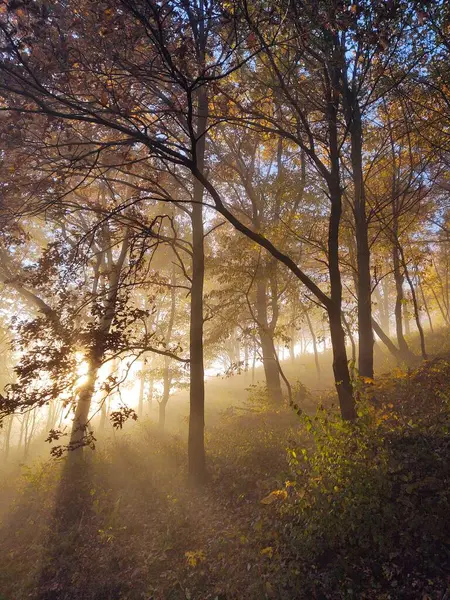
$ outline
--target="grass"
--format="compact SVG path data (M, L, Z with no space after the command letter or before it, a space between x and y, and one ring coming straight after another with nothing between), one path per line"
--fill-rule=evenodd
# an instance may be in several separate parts
M151 421L142 422L111 439L70 467L63 461L39 460L2 480L0 530L0 598L7 600L167 600L353 599L382 600L443 599L450 565L448 538L450 509L448 456L449 432L450 364L447 356L439 357L410 372L398 370L379 378L368 399L361 401L359 425L347 430L336 417L333 409L314 412L311 398L306 405L310 417L299 417L289 407L272 407L258 388L238 401L224 402L207 431L209 483L200 490L187 485L185 435L161 435ZM429 342L442 351L445 337L440 334Z

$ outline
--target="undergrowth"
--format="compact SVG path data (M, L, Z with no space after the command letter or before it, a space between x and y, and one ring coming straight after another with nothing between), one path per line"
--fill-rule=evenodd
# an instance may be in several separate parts
M210 482L200 490L186 485L186 447L181 437L160 435L151 424L139 424L131 435L119 437L72 466L63 461L48 461L24 470L18 478L3 482L3 496L13 487L14 495L0 522L0 599L5 600L224 600L297 599L440 600L445 596L450 563L448 538L450 507L448 451L449 432L450 362L439 357L410 372L397 370L362 392L356 424L343 423L332 408L319 408L315 414L299 416L287 407L273 407L260 389L252 389L247 406L226 411L219 426L207 432Z

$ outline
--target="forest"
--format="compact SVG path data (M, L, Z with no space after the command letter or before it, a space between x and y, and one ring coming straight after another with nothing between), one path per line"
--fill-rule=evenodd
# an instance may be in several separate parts
M0 600L450 600L450 4L441 0L135 0L0 0Z

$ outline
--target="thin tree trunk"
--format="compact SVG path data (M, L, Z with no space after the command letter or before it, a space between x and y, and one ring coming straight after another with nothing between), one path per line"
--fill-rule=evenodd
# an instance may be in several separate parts
M5 437L4 458L5 462L7 461L9 456L10 450L10 444L12 427L14 419L14 414L11 414L7 420L7 424L5 430Z
M120 254L115 265L110 259L108 281L108 292L104 302L104 311L95 334L95 338L87 361L89 366L86 381L79 392L73 422L69 446L72 451L71 455L77 454L73 450L81 449L84 445L89 421L89 414L99 370L103 363L105 350L105 340L110 328L115 314L119 285L119 279L129 249L129 232L127 231L122 242ZM112 254L108 246L108 251Z
M256 346L254 343L253 348L252 367L252 385L256 384L255 383L255 376L256 358Z
M377 306L380 325L387 335L389 335L389 314L386 308L386 304L383 290L383 297L380 291L380 286L379 284L374 288L374 293L376 300Z
M247 372L248 372L249 366L249 350L248 341L246 338L244 346L244 371Z
M149 386L147 399L149 410L151 410L153 403L154 382L154 378L152 374L150 374L149 379Z
M306 319L311 336L312 340L314 356L316 371L319 382L321 378L321 371L320 367L319 356L316 337L312 324L308 311L305 312Z
M282 403L282 395L280 375L273 337L273 333L268 323L267 306L267 280L264 271L257 280L256 289L256 301L257 323L259 333L266 384L270 398L274 403Z
M204 236L202 203L204 190L198 179L194 179L193 188L193 203L191 215L192 225L192 270L191 293L190 340L190 409L188 444L188 464L189 478L193 481L199 483L204 482L206 475L206 468L204 438L204 406L205 398L204 375L203 338L203 328L204 324L203 313L204 261ZM206 133L208 110L208 101L204 85L197 92L197 108L198 112L196 132L196 146L195 151L198 170L203 174L205 162Z
M328 263L331 293L331 300L326 308L328 313L333 354L333 370L342 418L346 420L356 420L356 409L348 366L344 332L342 322L342 284L339 266L339 233L342 210L342 194L340 184L339 146L337 132L337 108L335 99L331 96L328 106L328 122L331 168L331 172L328 183L331 206L328 235ZM338 89L338 72L334 70L332 85Z
M163 390L163 394L161 399L159 402L159 414L158 425L160 430L164 432L166 420L166 409L170 396L170 392L172 377L171 379L169 368L169 362L170 362L168 357L164 357L164 361Z
M356 346L355 342L354 337L352 334L352 332L347 320L344 314L342 316L345 327L351 344L352 354L352 366L351 371L353 377L356 364Z
M399 363L404 359L402 354L399 349L395 346L391 340L382 329L378 323L373 319L372 320L373 330L380 339Z
M363 173L362 150L362 129L359 102L355 92L347 87L345 98L347 102L347 119L350 128L351 144L351 159L353 175L354 193L354 209L357 252L357 299L359 344L358 349L358 371L361 376L373 379L374 374L373 363L373 339L371 305L370 251L368 237L368 226L366 214L366 203Z
M427 357L424 332L420 320L420 315L416 292L412 281L410 277L409 272L405 258L404 253L401 247L399 249L404 271L406 279L410 288L411 292L412 299L415 319L420 338L422 359L427 360Z
M397 341L399 350L402 356L403 360L409 361L412 354L406 341L403 334L403 321L402 317L404 300L403 287L403 282L404 278L401 272L399 251L398 250L397 242L395 242L393 248L393 272L396 290L395 314L395 318ZM395 224L394 226L394 235L396 240Z
M138 401L138 408L137 412L138 418L142 418L143 413L144 401L145 384L146 378L146 372L145 367L143 362L142 364L142 368L140 376L140 381Z
M421 279L417 265L416 266L415 268L416 272L416 277L418 284L419 289L422 297L422 299L429 323L431 333L432 332L434 332L433 324L432 322L431 315L424 291Z
M23 413L21 422L20 429L18 444L17 449L19 453L22 445L22 444L25 428L25 421L27 417L28 413Z

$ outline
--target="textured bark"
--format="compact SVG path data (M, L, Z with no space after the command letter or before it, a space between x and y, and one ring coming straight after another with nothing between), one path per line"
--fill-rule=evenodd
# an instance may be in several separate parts
M400 254L405 276L406 279L410 288L413 305L415 319L420 338L422 359L427 360L427 355L425 343L425 338L423 328L421 324L420 318L420 314L419 305L417 299L416 291L412 280L409 274L407 263L404 254L402 247L399 247Z
M269 324L268 320L267 299L267 280L263 272L256 285L256 300L257 322L262 354L263 364L267 388L270 397L272 401L280 403L282 400L282 394L279 368L274 346L273 333L273 328Z
M337 132L337 111L335 99L330 99L328 107L328 118L331 171L328 183L330 193L331 209L329 221L328 240L328 259L331 295L331 301L326 306L329 319L333 356L333 370L342 418L346 420L354 420L356 416L356 411L349 371L345 343L345 336L342 321L342 284L339 266L339 231L342 212L342 194L340 186L339 155ZM334 73L334 84L338 90L338 74Z
M362 131L361 116L358 98L353 90L347 89L346 98L347 120L350 129L351 143L351 157L354 193L354 203L353 207L355 220L355 228L357 251L357 300L359 345L358 350L358 366L359 374L364 377L373 378L373 342L371 296L370 253L368 237L368 226L366 214L366 203L363 173L362 150Z
M306 319L311 336L312 340L314 356L316 371L319 382L321 378L321 371L320 367L319 356L316 337L310 317L308 311L305 312Z
M204 404L205 398L204 375L203 336L203 324L204 250L204 233L202 204L204 189L199 179L195 177L193 185L193 197L194 201L191 214L192 228L192 266L190 324L190 409L188 444L188 462L189 478L193 481L199 483L203 482L206 476L206 469L204 439ZM201 87L197 95L197 108L198 112L195 156L197 168L202 175L204 171L208 102L205 88Z
M384 295L384 291L382 297L380 290L380 286L379 284L375 287L374 294L376 299L378 314L379 322L381 327L386 334L389 335L389 313L386 309L386 303Z
M377 322L373 319L372 321L373 329L376 334L388 349L391 353L397 360L398 362L402 362L402 354L397 347L396 347Z
M10 444L12 427L14 419L14 415L13 414L8 417L6 421L5 434L4 457L4 458L5 463L8 459L10 451Z
M144 364L142 362L142 368L140 376L139 394L138 399L138 403L137 414L138 418L142 418L143 414L144 404L144 397L146 377L146 372Z
M88 369L85 383L79 391L70 438L70 447L74 450L81 450L88 429L89 413L95 389L98 372L103 363L104 358L106 337L109 332L115 313L119 288L119 279L129 249L129 237L127 232L121 246L120 254L115 264L109 264L108 283L108 292L104 301L103 313L94 336L91 349L87 357Z
M342 323L340 310L335 309L328 312L333 353L333 370L339 401L342 418L345 420L354 420L356 416L355 401L354 403L353 393L348 366L344 332L342 327Z
M401 268L401 262L397 243L395 242L392 250L393 256L393 270L396 292L395 311L394 309L397 341L398 347L403 359L404 360L408 361L412 355L403 333L403 321L402 317L404 300L403 286L404 278ZM395 234L395 223L394 225L394 236Z
M170 396L172 381L172 376L170 370L170 359L168 356L164 356L163 383L163 392L161 400L159 402L159 427L162 432L165 428L166 414L166 409ZM165 345L168 346L171 340L175 318L176 306L176 279L175 268L173 268L171 282L171 299L169 317L165 334Z
M433 333L434 329L428 304L424 290L422 282L417 265L416 264L415 270L416 278L418 282L418 287L420 291L422 299L427 316L429 322L430 330Z

